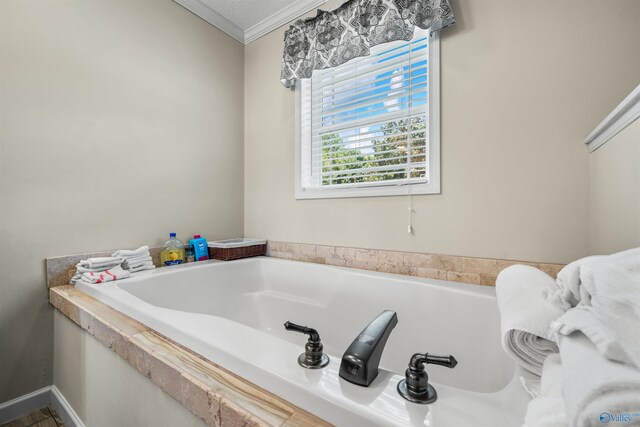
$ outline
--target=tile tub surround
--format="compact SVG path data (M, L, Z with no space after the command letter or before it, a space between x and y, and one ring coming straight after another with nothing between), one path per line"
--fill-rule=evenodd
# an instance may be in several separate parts
M66 316L122 358L210 426L331 426L327 422L303 410L227 371L214 363L156 333L142 324L69 285L53 286L49 291L50 303Z
M316 263L415 276L419 277L493 286L499 272L510 265L523 264L536 267L555 277L565 264L542 263L523 261L468 257L383 250L271 241L267 243L267 256ZM75 266L81 260L93 257L110 256L111 252L97 252L45 258L47 284L48 288L67 285L75 272ZM149 249L155 266L160 268L160 253L163 247L154 247Z
M71 279L75 273L77 263L82 260L97 257L109 257L114 251L95 252L45 258L46 277L47 287L50 288L58 286L69 285ZM153 262L156 267L160 267L160 253L164 247L150 247L149 249Z
M272 241L268 241L267 256L302 261L391 273L402 274L420 277L483 285L494 286L498 273L506 267L516 264L524 264L538 268L555 278L558 272L563 268L565 264L542 263L523 261L482 258L381 250Z

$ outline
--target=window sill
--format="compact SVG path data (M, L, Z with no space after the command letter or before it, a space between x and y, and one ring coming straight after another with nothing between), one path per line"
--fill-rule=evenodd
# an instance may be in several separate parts
M430 183L407 185L394 185L371 187L332 188L328 189L310 189L296 188L295 195L295 200L316 199L351 198L412 195L441 194L439 183Z

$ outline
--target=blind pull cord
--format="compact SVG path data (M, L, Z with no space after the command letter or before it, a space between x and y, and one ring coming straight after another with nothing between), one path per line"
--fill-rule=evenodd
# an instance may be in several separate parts
M411 186L409 186L408 189L408 222L407 233L409 234L413 234L412 219L412 215L413 211L412 206L412 201Z
M410 170L411 172L411 145L412 133L411 135L412 127L412 101L411 94L409 94L408 101L409 116L408 120L407 135L408 146L407 156L408 154L407 163L407 169L406 174L407 182L409 182L411 177ZM409 235L413 235L412 216L413 211L412 206L412 188L410 184L408 187L408 221L407 232ZM411 82L411 77L412 63L411 59L412 47L409 43L408 50L409 61L408 72L409 82Z

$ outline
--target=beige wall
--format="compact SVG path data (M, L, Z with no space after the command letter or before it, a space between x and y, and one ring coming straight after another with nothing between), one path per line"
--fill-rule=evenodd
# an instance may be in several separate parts
M640 1L454 0L457 24L442 34L442 194L413 197L415 237L406 234L407 197L295 201L293 185L294 96L278 83L284 27L244 47L169 0L116 1L112 0L0 0L0 242L5 250L0 265L0 403L52 383L53 321L44 284L43 257L63 254L160 243L167 232L176 230L182 237L198 232L215 239L247 234L277 240L552 262L567 262L589 252L589 235L595 251L612 251L634 243L626 239L629 228L607 221L613 196L627 204L622 191L611 195L610 186L633 181L632 163L610 175L611 165L636 153L637 147L610 142L589 158L581 140L637 83L640 67L636 44ZM332 0L324 8L337 7L338 0ZM589 207L594 219L589 234ZM615 241L603 238L615 234Z
M54 315L54 383L86 426L96 427L129 426L204 427L205 423L195 416L146 377L141 374L120 357L84 331L60 312L56 311Z
M284 27L248 45L245 50L245 234L274 240L550 262L567 262L589 253L589 170L587 149L581 141L638 82L640 63L637 48L640 1L541 1L459 0L453 1L457 24L443 31L441 47L442 149L442 194L413 197L415 237L407 234L407 197L367 198L295 201L294 194L294 95L278 82ZM334 8L338 3L332 0L324 8Z
M0 243L3 248L0 265L0 403L52 383L53 318L44 281L44 258L49 256L161 243L170 230L184 237L196 232L211 238L229 238L243 233L243 177L242 173L243 109L243 46L170 0L143 1L0 0L0 114Z
M594 152L589 156L590 174L591 232L591 253L609 253L640 246L640 119L630 125Z

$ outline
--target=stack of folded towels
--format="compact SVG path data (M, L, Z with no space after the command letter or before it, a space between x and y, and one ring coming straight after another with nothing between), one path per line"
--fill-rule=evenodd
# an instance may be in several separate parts
M134 250L121 250L115 251L112 255L112 257L122 259L122 268L132 273L156 268L152 261L151 255L149 251L149 247L146 245Z
M522 266L512 266L500 273L496 285L505 351L542 382L537 388L531 381L522 381L534 399L530 402L525 419L525 426L594 426L611 421L621 421L627 424L640 425L640 301L640 247L608 256L588 257L569 264L558 274L557 280L534 268Z
M71 281L72 286L79 280L91 283L101 283L126 278L130 276L130 272L125 270L121 266L123 260L119 257L100 257L81 260L76 266L76 272Z
M82 260L76 265L76 272L71 281L73 286L79 279L89 283L101 283L128 278L132 273L155 268L149 250L149 246L143 246L135 250L119 250L114 252L111 257L101 257Z

